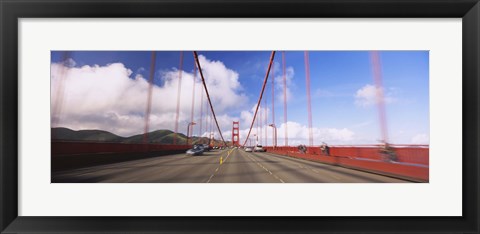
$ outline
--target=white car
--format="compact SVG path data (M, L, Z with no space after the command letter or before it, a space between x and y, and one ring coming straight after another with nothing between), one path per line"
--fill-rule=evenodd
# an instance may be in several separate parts
M245 147L245 152L253 152L253 147Z
M265 152L265 150L262 145L256 145L254 149L252 150L255 152Z

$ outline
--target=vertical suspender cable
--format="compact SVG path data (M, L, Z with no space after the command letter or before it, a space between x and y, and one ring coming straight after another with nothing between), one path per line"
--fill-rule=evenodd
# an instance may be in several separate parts
M282 53L282 54L283 80L283 91L284 111L284 115L285 133L284 137L285 141L285 146L288 146L288 133L287 114L287 91L286 72L285 51L284 50Z
M259 129L258 136L260 144L260 145L264 144L262 143L263 139L262 134L263 127L262 122L263 124L263 109L260 105L260 109L259 118L257 122L257 125L259 125Z
M70 68L66 66L65 62L69 59L70 59L71 52L65 50L62 54L62 60L63 64L62 65L59 73L60 73L58 77L56 77L56 84L53 88L52 92L56 92L55 93L51 116L51 123L52 127L57 127L60 123L60 119L62 111L64 100L65 84Z
M267 96L264 100L264 125L265 129L264 131L265 145L268 145L268 137L267 133L268 125L267 120L268 122L268 118L267 103L267 98L268 100Z
M199 131L199 136L202 136L203 134L203 125L202 127L203 123L203 99L204 91L203 93L204 89L202 85L201 92L200 109L200 115L199 124L200 122Z
M151 61L149 79L149 85L147 97L147 104L145 114L145 122L143 139L143 143L148 143L149 122L149 121L151 109L151 103L153 87L153 83L155 70L156 56L156 52L152 50L151 55Z
M310 83L310 75L309 56L308 51L305 51L304 54L305 64L306 84L307 104L308 116L308 120L309 140L309 146L313 146L313 140L312 125L312 121L311 102Z
M174 135L173 144L177 144L178 125L179 117L180 102L181 94L181 86L183 63L183 51L180 51L180 55L179 74L178 82L177 99L177 104L176 113L175 124Z
M205 132L207 132L207 139L209 136L209 122L208 122L210 119L209 109L210 110L208 107L208 99L205 103L206 112L205 119Z
M212 112L210 116L209 131L212 136L213 132L213 113Z
M373 73L376 89L376 94L380 124L381 129L382 141L385 143L389 142L388 141L388 132L386 120L385 101L383 84L382 79L381 67L380 60L379 52L377 51L371 51L370 54L371 61L372 65Z
M257 119L255 120L256 124L256 132L255 137L256 135L255 141L256 146L258 144L259 130L259 120ZM260 111L259 115L261 115L261 108Z
M271 71L271 81L272 99L272 123L274 127L272 129L272 145L275 146L276 137L275 132L276 125L275 124L275 73L274 71L275 65L274 62Z
M196 75L196 66L194 63L194 69L192 83L193 81L192 101L191 110L191 114L190 123L194 123L194 115L195 93ZM193 136L193 127L194 125L192 124L191 129L191 136ZM187 136L189 136L189 131L188 133L187 131ZM188 131L188 129L186 130Z

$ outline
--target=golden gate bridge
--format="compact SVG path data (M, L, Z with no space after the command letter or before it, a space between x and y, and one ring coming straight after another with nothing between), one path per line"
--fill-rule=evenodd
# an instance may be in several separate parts
M309 51L304 52L306 94L307 98L308 145L292 146L288 143L287 114L287 94L286 57L285 51L281 51L281 62L283 87L283 121L285 128L283 135L284 142L282 146L277 145L277 129L275 119L275 84L273 76L276 51L271 52L266 71L256 105L252 121L246 124L250 127L244 140L240 139L240 121L232 121L232 134L230 142L225 141L209 92L197 51L192 51L192 58L194 62L194 80L200 79L202 86L201 100L195 100L195 95L192 95L190 119L187 128L187 139L191 139L195 125L199 125L199 134L205 131L209 132L210 143L225 147L245 148L254 136L255 144L263 145L267 153L257 157L265 159L280 156L295 159L301 159L333 166L358 170L411 181L428 182L429 178L429 145L402 145L389 143L382 79L381 62L378 51L369 51L376 90L377 107L380 129L381 143L372 145L315 145L312 130L313 125L310 84L310 70ZM180 101L182 93L181 87L184 57L186 53L181 50L178 72L178 88L177 93L173 144L157 144L149 142L150 120L155 68L157 51L152 50L144 119L143 143L85 142L63 141L52 140L52 170L64 175L70 171L102 165L107 165L159 156L171 156L180 155L194 143L188 140L182 144L178 143ZM55 90L56 98L53 103L52 110L52 126L61 118L61 111L63 103L64 82L60 81ZM271 83L271 122L268 122L267 100L265 92L270 77ZM222 157L222 163L229 163L223 160L233 154L231 150L217 152L216 156ZM195 105L200 105L200 113L198 121L194 120ZM271 144L268 144L268 126L272 131ZM216 132L220 138L220 144L212 140ZM70 56L70 52L63 52L65 60ZM206 100L205 111L205 117L203 112L204 96ZM62 71L60 75L65 76L66 71ZM193 93L196 91L194 82ZM246 156L255 161L250 155ZM254 129L256 134L251 134Z

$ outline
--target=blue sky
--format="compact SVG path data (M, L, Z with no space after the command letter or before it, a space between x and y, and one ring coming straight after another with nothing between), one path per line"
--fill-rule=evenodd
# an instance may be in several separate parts
M380 125L378 119L378 109L371 91L376 91L369 51L309 51L313 126L315 133L314 144L319 144L323 141L333 144L374 144L380 140ZM380 51L380 58L388 129L390 142L398 144L410 144L414 143L429 144L429 51ZM249 114L256 103L266 71L271 51L198 51L205 60L206 71L212 74L225 74L226 84L219 86L212 86L211 92L218 92L218 98L212 102L217 113L216 102L236 103L233 105L218 104L218 115L222 116L221 127L226 139L231 139L231 120L240 120L243 135L248 128ZM66 77L83 74L94 77L92 73L108 67L111 75L114 68L128 70L124 78L133 81L139 79L148 79L151 51L76 51L68 53L70 64L64 68L68 70ZM285 51L288 83L288 115L289 143L294 144L306 143L307 107L306 103L305 64L303 51ZM174 83L180 60L180 51L158 51L155 69L155 84L158 88L169 87L175 91L178 84ZM283 144L283 118L282 51L277 51L274 62L275 80L275 121L279 129L278 138L279 146ZM105 127L108 121L99 115L99 108L95 112L97 123L81 124L81 119L90 119L88 109L80 114L67 111L69 104L64 102L62 126L76 129ZM121 135L137 134L143 132L143 127L140 123L128 130L125 123L109 126L105 129ZM185 51L183 63L184 81L193 71L194 61L192 51ZM141 117L143 111L120 111L113 108L107 112L116 114L127 122L132 121L127 113L135 113ZM268 123L271 123L271 81L269 80L264 96L267 100ZM52 52L52 66L65 64L65 52ZM196 83L197 92L194 97L197 103L194 114L197 122L199 118L199 83ZM187 110L192 103L184 100L185 111L181 112L186 122L190 114ZM182 96L191 95L192 89L182 87ZM140 91L133 97L124 97L130 100L142 95ZM271 144L271 132L269 128L267 144ZM97 67L95 71L89 70L88 75L83 69ZM86 85L85 93L92 89L93 85ZM170 95L171 101L176 103L176 95ZM199 130L194 130L194 135L203 135ZM215 82L224 82L221 75ZM167 110L159 111L159 115L166 114ZM85 84L75 86L80 90ZM63 95L68 96L70 91L66 90ZM52 91L56 87L52 81ZM89 82L96 82L93 77ZM228 93L235 93L234 98ZM138 87L132 84L127 87ZM123 65L113 67L112 64ZM67 97L64 100L74 100ZM86 115L81 118L77 115Z

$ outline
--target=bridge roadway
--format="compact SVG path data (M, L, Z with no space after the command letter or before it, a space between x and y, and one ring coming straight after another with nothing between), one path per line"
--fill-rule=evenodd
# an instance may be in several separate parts
M226 150L215 150L207 152L200 156L193 156L182 154L163 156L124 162L56 172L52 173L52 182L69 183L76 182L99 183L326 183L402 183L407 181L371 173L350 169L264 152L246 152L240 149L230 149ZM219 164L222 156L223 163Z

